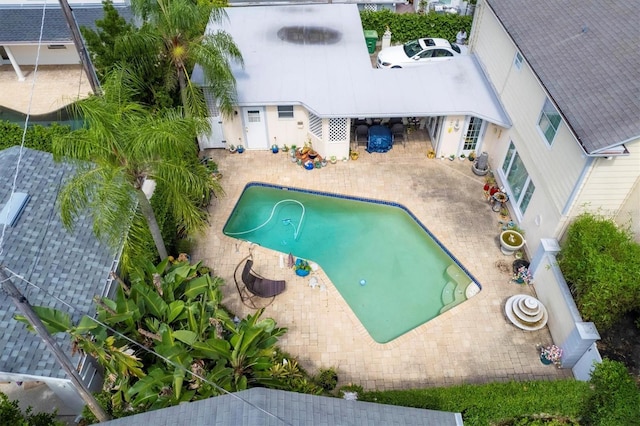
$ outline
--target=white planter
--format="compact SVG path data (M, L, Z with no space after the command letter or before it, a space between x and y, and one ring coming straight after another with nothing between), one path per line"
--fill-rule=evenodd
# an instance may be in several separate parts
M516 251L521 249L524 246L525 242L524 236L518 232L513 230L504 230L500 235L500 240L501 250L504 255L513 255Z

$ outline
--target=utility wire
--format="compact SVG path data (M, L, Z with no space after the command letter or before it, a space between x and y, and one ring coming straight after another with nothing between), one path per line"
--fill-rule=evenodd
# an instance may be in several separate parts
M14 196L20 169L20 164L22 159L27 130L28 126L35 89L35 85L37 80L37 75L39 64L39 60L42 43L44 25L46 13L46 0L43 3L40 29L39 34L38 45L31 89L25 121L18 158L12 184L10 196L6 206L9 206ZM6 218L5 218L0 237L0 256L3 252L3 245L7 226L8 226ZM7 209L7 216L9 212L9 209Z
M232 392L228 391L217 384L179 364L178 364L125 335L108 325L103 323L96 318L86 315L90 319L115 334L129 342L133 345L161 359L176 368L183 370L187 373L214 387L221 392L230 396L256 409L270 417L279 421L288 426L294 426L282 418L262 408ZM74 311L78 311L79 309L59 298L38 285L31 282L16 273L5 266L4 269L13 276L42 291L44 294L54 298Z

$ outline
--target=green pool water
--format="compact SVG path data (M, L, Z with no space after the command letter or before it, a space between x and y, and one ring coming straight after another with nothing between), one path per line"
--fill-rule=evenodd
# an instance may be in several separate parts
M401 206L322 193L316 193L261 184L248 184L222 230L226 235L255 243L268 248L310 260L320 265L373 339L380 343L386 343L435 317L444 311L466 300L465 291L468 285L476 285L471 277L433 236Z

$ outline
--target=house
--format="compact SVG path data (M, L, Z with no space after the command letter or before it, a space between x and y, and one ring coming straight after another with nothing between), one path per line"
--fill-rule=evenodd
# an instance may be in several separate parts
M69 165L54 163L51 154L24 148L20 162L20 146L0 150L0 220L8 223L1 223L0 263L11 273L11 280L32 305L52 307L69 313L75 323L83 316L95 314L94 296L106 296L111 286L110 273L117 267L117 257L94 237L91 220L87 217L79 220L72 231L66 231L59 217L57 198L61 186L73 170ZM14 315L20 313L6 293L0 292L0 325L2 332L0 343L0 381L24 382L37 381L44 382L71 408L80 413L84 403L56 359L39 336L27 330L24 324L13 319ZM87 358L76 354L72 359L87 386L96 391L100 390L102 382L97 370ZM19 169L12 201L18 216L7 218L2 209L8 205L18 164ZM71 347L68 335L57 335L57 342L71 358ZM26 201L24 205L14 204L19 200Z
M42 3L31 2L27 5L17 4L11 0L1 0L0 5L0 20L4 23L0 28L0 64L11 64L16 74L18 79L25 79L21 67L35 65L37 59L39 65L68 65L80 63L80 57L72 39L72 35L62 10L57 2L47 5L43 12ZM79 27L85 27L96 29L95 21L104 17L102 5L99 1L92 4L84 3L80 6L75 6L73 0L70 4L75 18ZM117 2L116 6L120 15L131 21L131 9L122 2ZM39 42L43 47L38 51ZM39 34L42 26L42 36Z
M411 118L430 134L438 155L462 154L481 150L484 130L489 124L507 129L511 124L492 88L484 76L475 57L470 55L427 67L386 70L373 69L367 49L357 6L352 3L227 8L228 19L219 26L209 24L207 32L223 30L229 33L243 54L244 68L234 65L232 70L237 82L237 107L232 117L220 117L214 100L207 92L201 69L197 65L192 76L194 82L204 85L211 113L212 133L200 138L201 149L241 144L250 149L267 149L274 144L301 145L308 139L322 156L348 157L354 120L359 118L380 119L399 117Z
M635 34L638 12L635 4L622 0L610 1L605 7L597 2L543 0L534 2L523 2L512 0L483 0L478 3L470 39L471 48L514 125L507 129L492 125L488 128L483 147L489 154L494 171L509 195L511 208L521 228L526 230L528 252L535 259L541 238L561 239L572 218L587 209L616 217L620 223L631 221L640 242L640 63L636 36L625 37L620 34Z
M422 425L461 426L463 423L461 413L437 411L356 401L262 388L251 389L153 411L105 422L104 426L123 426L145 424L152 424L158 426L184 424L195 425L222 426L243 424L252 425L278 425L282 424L299 425L401 425L405 426Z

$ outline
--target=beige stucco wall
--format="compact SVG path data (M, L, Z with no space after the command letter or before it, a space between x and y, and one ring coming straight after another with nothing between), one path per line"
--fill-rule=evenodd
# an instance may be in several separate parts
M47 44L41 45L38 61L38 65L67 65L80 63L79 56L73 43L56 43L56 45L64 45L66 49L49 49ZM14 57L20 66L29 65L35 65L38 52L38 45L3 45L9 48Z
M348 120L344 139L329 141L329 119L322 119L322 139L316 137L309 132L309 114L304 106L294 105L294 118L278 118L277 106L265 106L265 118L267 137L269 141L269 147L276 143L281 149L285 144L289 147L295 145L300 147L310 140L314 149L327 159L334 155L338 159L349 156L350 129ZM237 145L239 140L245 140L242 108L236 107L237 114L234 114L232 118L223 120L223 130L227 146L231 144Z

